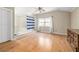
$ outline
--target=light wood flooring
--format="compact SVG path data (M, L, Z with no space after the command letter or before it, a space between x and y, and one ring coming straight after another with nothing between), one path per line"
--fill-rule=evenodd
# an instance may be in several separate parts
M4 43L0 43L0 51L5 52L71 52L72 50L72 49L69 44L66 40L66 37L61 35L49 34L44 33L32 32L34 33L29 33L19 36L12 41L9 41Z

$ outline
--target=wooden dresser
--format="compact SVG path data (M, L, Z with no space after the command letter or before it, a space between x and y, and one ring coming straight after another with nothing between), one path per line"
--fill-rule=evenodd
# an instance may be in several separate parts
M67 40L71 46L74 52L78 52L79 50L79 29L68 29L67 32Z

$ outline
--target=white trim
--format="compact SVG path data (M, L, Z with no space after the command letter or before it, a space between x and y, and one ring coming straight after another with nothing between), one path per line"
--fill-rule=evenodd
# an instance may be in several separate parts
M10 9L11 13L11 39L12 41L14 32L13 29L14 31L13 27L14 26L13 22L14 24L13 19L14 19L13 16L13 11L11 10Z

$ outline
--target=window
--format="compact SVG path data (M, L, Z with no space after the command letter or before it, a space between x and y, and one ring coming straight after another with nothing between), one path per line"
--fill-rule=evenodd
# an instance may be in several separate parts
M47 27L52 25L51 22L52 22L51 17L46 17L48 18L39 18L38 21L38 26L46 26Z
M43 32L49 33L52 32L53 28L52 30L53 27L52 22L52 17L48 17L44 18L39 18L38 21L38 31Z
M33 17L29 16L28 15L26 21L27 19L27 30L34 29L35 27L35 21Z

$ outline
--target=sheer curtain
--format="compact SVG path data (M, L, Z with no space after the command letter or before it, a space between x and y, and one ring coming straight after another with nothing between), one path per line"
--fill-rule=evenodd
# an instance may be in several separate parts
M41 32L51 33L53 29L52 30L53 26L52 17L46 17L44 18L38 18L38 31Z

